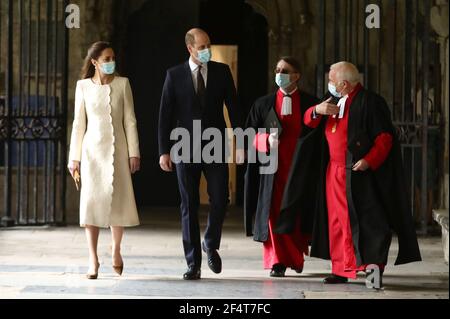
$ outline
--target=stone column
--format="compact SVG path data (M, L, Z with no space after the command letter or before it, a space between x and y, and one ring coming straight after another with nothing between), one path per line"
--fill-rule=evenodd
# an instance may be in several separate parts
M293 45L292 40L293 28L292 9L291 0L278 0L279 20L279 26L278 24L280 38L279 39L278 55L281 56L292 55L292 49Z
M449 15L448 0L441 0L436 2L436 6L431 9L431 26L438 35L438 39L441 50L440 56L441 72L441 78L443 79L442 92L442 97L443 113L442 115L445 122L445 134L444 167L444 175L445 173L441 194L441 208L449 208L449 191L448 187L449 179L449 168L448 164L449 156L449 142L448 138L449 130L449 58L449 39L448 41L449 33Z
M273 70L276 63L281 56L289 55L293 55L293 34L294 26L293 7L292 3L299 0L247 0L246 2L254 8L254 10L263 15L267 19L268 25L268 61L268 87L270 92L276 89L273 79Z
M446 208L449 208L449 163L448 165L449 157L449 108L449 75L449 41L448 36L445 41L445 60L446 58L444 69L445 67L445 96L444 100L445 118L446 123L445 124L445 139L446 137L445 146L444 160L445 166L445 178L444 185L445 189L444 194L445 204L444 204Z
M443 81L442 88L443 113L442 115L445 122L445 131L444 135L445 139L444 162L444 178L441 189L441 205L440 209L434 210L433 214L435 221L441 225L442 231L442 242L444 254L444 260L448 265L449 259L449 231L448 227L449 221L449 184L449 168L448 164L449 156L449 141L448 137L449 131L449 49L449 15L448 0L438 0L431 11L431 25L433 29L438 35L438 39L441 50L440 54L441 74Z

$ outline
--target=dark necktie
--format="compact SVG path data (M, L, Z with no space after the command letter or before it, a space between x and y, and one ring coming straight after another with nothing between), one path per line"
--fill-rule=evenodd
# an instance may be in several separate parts
M205 88L205 84L204 79L201 72L202 68L202 66L199 66L198 68L197 81L197 95L200 101L200 105L202 109L204 108L205 100L205 93L206 89Z

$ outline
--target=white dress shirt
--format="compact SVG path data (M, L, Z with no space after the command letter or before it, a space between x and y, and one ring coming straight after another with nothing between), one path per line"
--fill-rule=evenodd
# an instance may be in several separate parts
M199 65L197 65L193 60L191 56L189 60L189 64L191 71L192 77L195 90L197 93L197 82ZM201 73L203 77L205 85L205 89L207 86L207 64L202 64Z

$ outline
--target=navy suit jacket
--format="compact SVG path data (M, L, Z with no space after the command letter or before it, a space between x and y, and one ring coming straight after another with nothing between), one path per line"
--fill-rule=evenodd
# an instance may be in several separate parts
M193 125L193 120L202 120L202 131L208 128L219 128L223 133L226 126L223 111L224 102L227 107L232 127L235 128L242 127L243 123L243 115L238 103L236 90L230 69L226 64L210 61L207 68L206 98L205 107L202 109L194 87L191 70L188 61L168 70L163 88L160 106L158 134L159 136L159 154L169 154L173 143L170 139L170 133L175 128L184 128L188 130L192 137Z

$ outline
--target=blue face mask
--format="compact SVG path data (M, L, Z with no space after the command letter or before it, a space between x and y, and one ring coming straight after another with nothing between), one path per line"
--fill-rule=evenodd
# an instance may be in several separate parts
M330 81L328 84L328 89L331 94L337 98L341 98L342 97L342 93L338 92L337 91L335 84L334 86Z
M102 63L100 67L101 67L101 71L105 74L111 75L112 74L115 72L115 63L114 61L112 62Z
M198 51L198 55L197 59L203 64L204 64L208 63L211 59L212 53L211 55L211 50L208 48L203 50Z
M275 79L276 84L281 88L284 89L290 86L292 83L290 79L290 75L288 74L281 73L277 73Z

